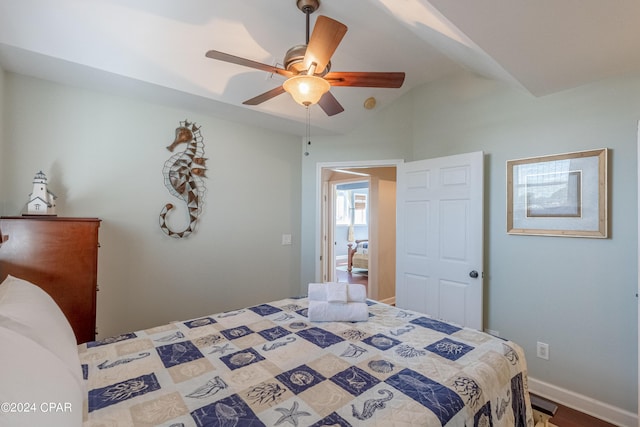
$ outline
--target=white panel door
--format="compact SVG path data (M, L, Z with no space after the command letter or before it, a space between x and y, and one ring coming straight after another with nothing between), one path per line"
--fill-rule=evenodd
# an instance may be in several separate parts
M481 330L483 319L483 153L477 152L405 163L399 166L397 177L397 247L396 306L426 313L436 318Z

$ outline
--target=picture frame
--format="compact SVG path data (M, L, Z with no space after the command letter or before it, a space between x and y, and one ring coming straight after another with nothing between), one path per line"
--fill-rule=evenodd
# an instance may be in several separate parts
M507 234L575 237L608 238L608 215L607 178L608 148L512 160L507 161Z

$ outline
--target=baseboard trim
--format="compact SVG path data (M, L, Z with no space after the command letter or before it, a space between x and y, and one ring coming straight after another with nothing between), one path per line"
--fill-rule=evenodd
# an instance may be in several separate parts
M614 406L551 384L529 377L528 382L530 392L539 396L545 398L562 405L572 408L584 413L621 427L638 427L638 415Z
M395 295L394 297L387 298L382 300L379 300L379 302L384 303L389 305L393 305L395 306L396 299Z

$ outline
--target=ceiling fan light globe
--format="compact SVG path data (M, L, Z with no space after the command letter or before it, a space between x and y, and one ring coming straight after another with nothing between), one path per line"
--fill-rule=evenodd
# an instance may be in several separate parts
M293 98L298 103L301 105L306 106L317 104L323 95L330 90L331 85L323 78L311 75L299 75L290 78L284 82L283 87Z

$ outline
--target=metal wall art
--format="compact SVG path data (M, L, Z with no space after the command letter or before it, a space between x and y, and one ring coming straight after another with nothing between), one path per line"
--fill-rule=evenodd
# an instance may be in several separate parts
M179 146L186 144L184 150L173 154L165 163L163 169L164 182L166 187L171 194L185 202L188 211L189 223L182 231L174 231L167 222L167 215L175 206L171 203L167 203L162 209L159 217L160 227L164 233L173 238L182 238L191 234L195 229L196 223L202 212L204 201L205 188L203 180L206 171L204 153L204 144L200 129L195 123L191 123L186 120L180 122L180 126L176 128L174 142L166 148L172 152Z
M607 207L607 155L608 149L601 149L507 161L507 233L514 234L606 238L608 234Z

